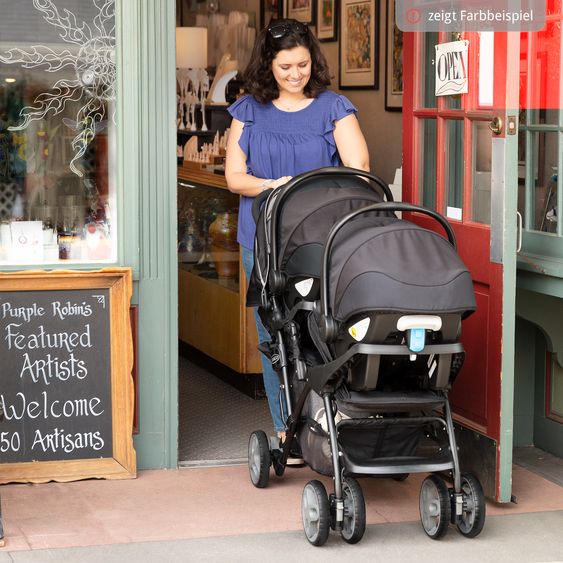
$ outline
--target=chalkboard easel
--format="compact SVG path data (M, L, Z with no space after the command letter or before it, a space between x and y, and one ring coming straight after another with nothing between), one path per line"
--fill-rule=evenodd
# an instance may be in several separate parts
M132 290L132 276L130 268L110 268L91 272L52 271L30 271L0 274L0 409L4 412L0 425L0 483L23 482L69 481L87 478L131 478L136 476L136 458L132 437L134 391L131 373L133 355L129 308Z

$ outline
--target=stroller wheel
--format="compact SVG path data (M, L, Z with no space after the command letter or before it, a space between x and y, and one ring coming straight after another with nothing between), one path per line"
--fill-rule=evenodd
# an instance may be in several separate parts
M263 488L267 486L269 481L269 470L271 462L271 457L269 447L269 441L264 431L254 431L250 436L248 448L248 461L250 478L254 486L258 488Z
M462 515L458 517L456 524L460 533L466 537L471 538L476 537L482 530L484 525L486 514L486 510L485 497L482 488L478 479L471 474L463 474L461 477L461 490L463 498L463 510Z
M421 486L419 501L419 505L421 521L424 530L429 537L433 539L438 539L445 535L447 531L451 516L451 508L449 491L444 480L436 475L431 475L425 478Z
M346 478L342 483L342 487L344 507L344 515L341 536L347 543L354 544L360 541L365 533L366 523L365 501L362 490L358 482L352 478Z
M317 480L312 480L306 484L303 491L301 509L304 532L308 540L312 545L321 546L327 541L330 528L330 509L329 502L326 490L323 484Z

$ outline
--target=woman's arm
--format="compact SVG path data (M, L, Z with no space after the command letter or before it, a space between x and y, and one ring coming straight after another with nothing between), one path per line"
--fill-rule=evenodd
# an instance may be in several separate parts
M333 133L338 152L344 166L355 168L367 171L370 171L369 162L369 154L367 144L355 115L351 114L335 122L335 128Z
M229 190L242 196L254 197L261 193L264 189L271 188L275 188L285 183L291 179L289 176L276 179L272 179L258 178L251 175L247 174L246 156L238 144L244 128L244 123L236 119L232 119L226 153L225 172L225 176Z

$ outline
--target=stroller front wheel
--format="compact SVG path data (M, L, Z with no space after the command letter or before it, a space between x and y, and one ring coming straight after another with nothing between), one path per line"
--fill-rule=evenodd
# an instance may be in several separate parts
M342 490L344 506L344 517L341 532L341 536L347 543L354 544L360 541L365 533L366 523L365 501L362 490L358 482L354 479L349 477L342 481Z
M461 490L463 498L463 512L458 518L456 523L460 533L466 537L471 538L476 537L482 530L485 522L486 512L485 496L480 483L476 477L468 473L461 476Z
M252 484L258 488L264 488L268 485L269 479L269 470L271 463L271 457L268 438L264 432L260 430L252 433L249 440L248 449L248 461L250 477Z
M431 475L425 478L421 486L419 501L420 516L422 525L427 535L432 539L438 539L444 536L448 529L451 517L451 508L449 491L444 480L436 475Z
M308 541L315 546L322 546L327 541L330 529L330 506L326 490L323 484L317 480L312 480L307 483L304 488L302 498L302 518L304 531Z

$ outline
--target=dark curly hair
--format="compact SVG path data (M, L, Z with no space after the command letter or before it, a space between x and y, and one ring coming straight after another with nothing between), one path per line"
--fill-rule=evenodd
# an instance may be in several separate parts
M320 43L306 25L306 33L300 33L291 27L299 22L292 19L274 20L271 25L276 26L286 24L288 31L283 37L276 39L269 33L269 28L265 28L260 31L255 42L249 63L244 72L243 77L248 93L254 96L256 100L262 103L266 103L278 98L279 94L279 88L272 71L272 62L280 51L300 46L307 48L311 56L311 76L304 89L304 94L310 98L316 97L330 85L331 79L327 61L321 50Z

